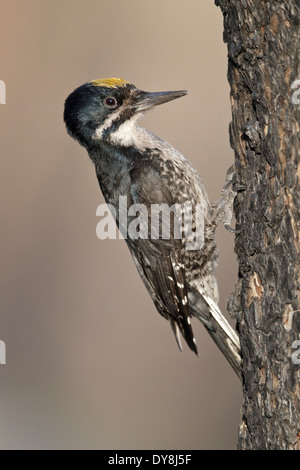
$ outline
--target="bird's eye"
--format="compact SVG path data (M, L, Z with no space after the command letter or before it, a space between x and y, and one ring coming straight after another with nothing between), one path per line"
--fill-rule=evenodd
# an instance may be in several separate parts
M113 97L107 97L106 99L105 97L104 103L107 107L113 109L111 108L116 108L117 106L117 100Z

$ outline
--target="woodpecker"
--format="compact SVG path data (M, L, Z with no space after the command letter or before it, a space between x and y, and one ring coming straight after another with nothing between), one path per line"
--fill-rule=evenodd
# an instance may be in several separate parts
M211 205L199 174L189 161L168 143L136 124L143 114L156 106L187 95L187 91L146 92L139 89L131 83L119 78L95 79L80 86L71 93L65 101L64 118L67 132L85 148L94 164L98 181L106 202L114 207L116 222L120 229L121 224L118 203L121 197L126 196L128 205L141 204L150 210L153 205L183 206L187 204L201 207L203 218L203 244L197 249L188 249L186 236L175 237L170 229L170 238L153 237L149 227L149 237L138 238L127 235L126 241L139 273L159 313L169 321L178 345L182 350L181 335L193 352L198 354L196 343L191 324L191 316L196 316L204 325L238 375L240 374L240 357L238 337L218 308L218 289L215 274L218 258L215 236L216 227L225 212L225 206L232 202L232 192L225 190L222 198L216 206Z

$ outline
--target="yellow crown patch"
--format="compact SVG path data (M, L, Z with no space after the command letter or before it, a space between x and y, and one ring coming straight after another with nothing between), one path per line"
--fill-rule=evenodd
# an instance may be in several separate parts
M97 79L90 82L93 86L106 87L110 88L114 88L123 87L130 83L120 78L105 78L103 79Z

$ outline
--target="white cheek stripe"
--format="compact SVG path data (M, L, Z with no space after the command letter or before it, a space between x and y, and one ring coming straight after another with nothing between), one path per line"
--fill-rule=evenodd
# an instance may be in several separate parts
M111 134L109 139L111 143L124 146L129 146L133 145L139 148L141 143L139 128L136 126L136 122L140 117L139 115L135 115L130 119L121 124L117 130Z
M125 104L123 103L121 107L109 116L103 124L97 128L94 135L94 139L99 140L100 140L103 138L103 134L105 130L109 128L115 120L119 118L120 114L121 115L125 108Z
M157 148L158 142L157 143L158 138L144 129L136 125L137 121L143 116L143 113L137 113L120 125L117 130L110 134L109 139L108 139L110 143L127 147L130 146L134 146L142 151L146 147L150 148L154 147ZM109 116L103 124L96 129L93 138L96 140L102 140L103 138L104 131L110 127L114 121L118 119L126 107L127 103L123 103L123 105L115 112Z

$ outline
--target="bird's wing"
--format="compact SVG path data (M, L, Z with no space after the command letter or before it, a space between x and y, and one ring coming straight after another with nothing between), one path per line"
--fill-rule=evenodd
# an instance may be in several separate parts
M147 233L147 238L137 239L128 233L127 238L128 245L140 275L148 290L160 314L169 320L180 349L181 345L179 331L191 349L197 354L197 349L190 321L190 316L187 297L187 289L184 266L182 259L182 240L174 237L174 221L172 215L169 219L170 235L168 239L159 238L154 239L151 230L151 209L153 204L167 204L170 208L175 202L166 182L157 170L143 165L130 171L132 204L143 204L147 209L148 218ZM128 223L132 222L129 217Z

